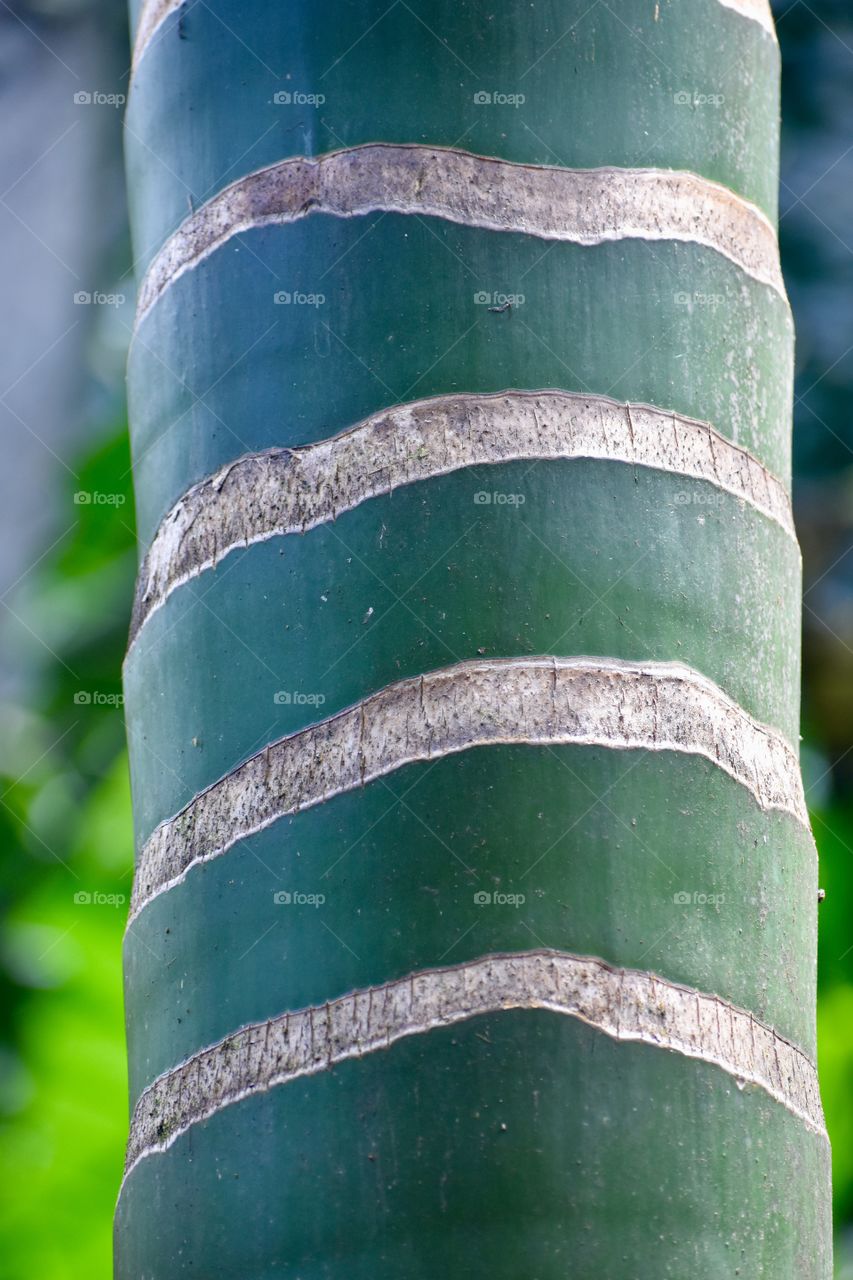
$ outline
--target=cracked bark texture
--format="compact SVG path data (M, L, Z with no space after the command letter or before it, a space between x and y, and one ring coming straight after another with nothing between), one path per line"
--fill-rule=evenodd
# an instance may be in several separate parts
M686 668L575 659L516 659L499 662L465 663L392 686L332 718L268 746L196 797L180 814L160 825L140 852L131 903L131 921L154 896L176 885L195 864L223 855L240 840L285 816L382 777L408 764L479 747L503 743L552 744L575 743L617 750L672 751L703 755L751 791L761 808L785 810L806 826L808 821L796 754L777 732L758 724L709 681Z
M461 468L524 459L536 461L558 458L600 458L668 471L686 478L703 480L761 511L794 538L790 500L782 484L759 461L708 425L648 406L555 391L507 393L490 396L448 396L394 407L339 435L315 445L243 456L188 492L169 513L158 530L141 570L131 629L132 640L146 619L179 586L218 564L232 549L277 536L304 532L375 496Z
M792 328L775 239L779 60L767 0L664 0L620 8L577 0L491 7L481 0L311 2L131 0L136 23L126 147L140 296L127 376L142 555L125 681L138 849L125 956L133 1118L116 1218L116 1280L282 1276L282 1280L433 1280L434 1276L608 1280L629 1270L636 1280L830 1279L829 1158L813 1056L817 873L797 755L799 562L789 500Z
M583 171L541 166L520 166L458 150L376 144L335 152L316 159L294 158L237 180L186 219L154 259L140 287L136 324L140 324L167 288L233 238L258 227L287 224L320 213L346 218L380 212L434 217L488 230L519 233L551 241L593 245L626 239L686 241L711 248L785 297L774 230L765 214L725 188L692 174L651 170L603 169Z
M616 1040L641 1042L717 1065L737 1080L739 1089L752 1084L768 1093L819 1135L826 1138L815 1066L802 1051L745 1012L714 996L678 986L649 973L617 970L594 958L543 951L507 956L488 956L468 964L416 973L396 982L343 996L320 1006L297 1011L244 1028L166 1073L145 1090L134 1109L125 1175L143 1158L164 1151L192 1126L252 1094L387 1048L404 1036L419 1035L501 1009L541 1009L579 1018Z

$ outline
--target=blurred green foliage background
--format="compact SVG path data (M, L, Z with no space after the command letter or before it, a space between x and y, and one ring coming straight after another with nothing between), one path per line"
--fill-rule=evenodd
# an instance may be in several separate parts
M79 465L79 492L123 493L125 505L80 505L75 530L29 579L28 621L33 618L57 657L44 661L38 700L26 708L4 707L0 755L0 885L4 915L0 937L0 1276L50 1279L111 1276L111 1218L121 1173L127 1114L121 975L121 944L132 866L130 798L122 711L120 669L135 568L126 426L119 422L110 440Z
M127 314L116 310L105 333L88 334L87 370L99 393L90 399L91 430L64 475L56 529L21 582L0 599L20 624L4 662L26 658L28 680L5 696L0 714L0 1278L16 1280L108 1277L111 1273L111 1218L121 1173L127 1116L121 988L121 942L132 868L131 824L120 676L135 570L130 462L118 364L103 359L103 346L120 350L127 338ZM798 326L797 403L795 411L796 507L805 565L804 654L804 770L827 897L820 910L819 1033L822 1090L833 1147L838 1276L853 1280L853 762L853 558L850 554L853 501L853 215L853 14L845 0L776 5L784 69L781 253ZM128 245L119 235L118 263L107 266L117 287L130 294ZM27 24L48 35L56 13L37 5L26 13ZM81 494L110 495L110 501L74 501Z

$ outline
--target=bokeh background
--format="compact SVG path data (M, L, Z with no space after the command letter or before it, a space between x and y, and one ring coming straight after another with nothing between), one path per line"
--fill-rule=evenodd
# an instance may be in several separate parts
M124 363L134 298L122 183L121 126L128 67L127 26L122 0L0 0L0 279L0 427L4 446L0 493L0 1280L94 1280L111 1275L111 1218L120 1177L127 1118L120 952L132 865L130 808L120 678L135 568L132 492L123 389ZM853 9L848 0L774 3L783 58L782 259L798 329L795 423L795 504L805 568L803 763L827 898L820 909L819 1032L821 1084L833 1148L838 1277L853 1280L853 508Z

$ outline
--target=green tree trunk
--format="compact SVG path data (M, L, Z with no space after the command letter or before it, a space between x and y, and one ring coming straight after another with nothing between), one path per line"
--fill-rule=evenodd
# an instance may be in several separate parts
M128 375L143 564L125 673L139 854L125 960L133 1122L116 1226L119 1279L433 1280L442 1275L500 1280L755 1278L826 1280L830 1273L828 1150L814 1068L816 865L798 767L800 565L788 500L793 332L775 245L778 53L765 0L538 0L535 5L462 0L147 1L139 14L126 143L141 295Z

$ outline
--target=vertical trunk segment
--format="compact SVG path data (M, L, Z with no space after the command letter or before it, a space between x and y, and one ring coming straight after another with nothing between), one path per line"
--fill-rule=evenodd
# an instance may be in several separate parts
M789 500L792 330L775 240L778 51L764 0L664 0L626 7L546 0L534 7L437 0L432 5L144 0L138 8L127 152L141 295L128 375L143 562L125 671L139 857L125 951L132 1124L116 1226L118 1280L286 1278L290 1280L431 1280L438 1273L517 1280L762 1276L829 1280L828 1149L814 1069L816 870L797 764L800 571Z

